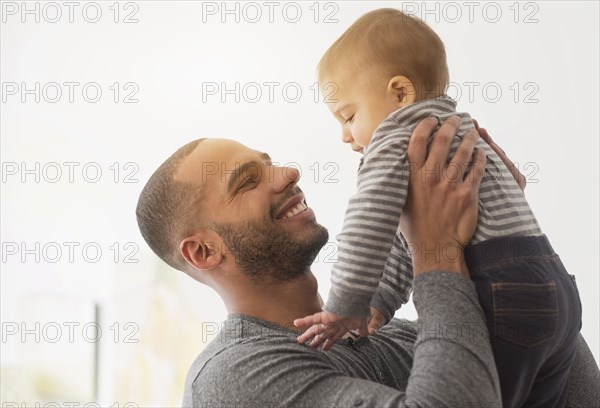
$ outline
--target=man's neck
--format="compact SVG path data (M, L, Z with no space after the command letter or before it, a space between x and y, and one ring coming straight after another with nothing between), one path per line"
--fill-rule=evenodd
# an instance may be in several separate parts
M299 332L303 331L293 326L293 321L298 318L304 317L321 311L323 303L318 293L318 283L313 273L309 271L293 281L273 283L265 283L237 282L235 288L228 288L226 296L222 293L227 309L231 313L240 313L252 316Z

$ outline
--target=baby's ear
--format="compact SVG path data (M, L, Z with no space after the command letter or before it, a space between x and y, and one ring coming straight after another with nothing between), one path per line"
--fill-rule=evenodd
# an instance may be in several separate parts
M398 106L406 106L411 104L416 101L416 90L411 80L404 76L396 76L391 78L388 84L387 90L398 102Z

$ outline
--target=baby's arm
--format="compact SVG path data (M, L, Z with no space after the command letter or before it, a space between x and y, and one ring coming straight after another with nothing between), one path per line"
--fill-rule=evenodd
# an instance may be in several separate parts
M360 335L367 335L367 328L371 299L379 285L386 263L390 257L402 210L407 197L409 171L406 155L410 134L407 128L401 128L393 119L388 119L380 125L368 147L358 174L358 191L350 200L346 213L342 232L338 235L339 247L338 262L332 266L332 285L327 303L319 313L299 319L294 322L298 327L311 326L297 339L302 343L312 338L311 346L316 347L324 342L323 349L327 351L347 330L358 329ZM395 271L388 274L387 282L397 275Z
M408 302L412 285L413 276L412 273L412 260L409 253L407 244L403 236L398 232L395 237L391 252L386 263L384 271L377 290L374 295L371 301L371 306L377 308L386 320L379 325L380 327L390 322L397 310L404 304Z
M406 199L408 184L408 165L406 161L406 151L410 137L408 129L399 127L393 120L389 119L381 124L368 147L361 167L358 174L357 193L350 199L342 231L338 236L339 244L338 262L332 266L332 287L324 310L343 317L360 317L367 318L370 314L370 301L378 286L387 261L390 255L398 226L400 215Z

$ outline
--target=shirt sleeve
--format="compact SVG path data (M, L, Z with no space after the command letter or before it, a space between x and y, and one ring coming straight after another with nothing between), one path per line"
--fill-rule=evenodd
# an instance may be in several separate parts
M600 371L592 353L583 336L579 333L576 355L575 359L571 368L568 385L568 391L566 404L566 408L591 407L597 404L600 399Z
M339 249L337 262L333 265L331 279L332 284L326 304L323 309L341 316L355 316L368 317L370 313L369 305L378 286L387 261L390 255L398 226L401 211L405 203L408 187L408 164L406 160L406 152L411 132L391 119L387 119L380 125L367 149L358 173L357 192L349 201L342 230L338 237Z
M398 309L409 300L410 291L412 287L412 259L408 250L408 246L403 236L397 232L378 287L371 301L371 306L375 307L382 313L385 318L385 324L389 323Z
M474 286L470 280L455 273L434 271L419 275L415 280L414 298L419 317L413 367L405 390L400 390L369 380L349 376L335 367L328 359L326 353L280 338L269 341L268 337L228 348L208 362L191 387L193 407L321 407L326 408L349 407L435 407L448 406L501 408L500 388L483 314L478 302Z

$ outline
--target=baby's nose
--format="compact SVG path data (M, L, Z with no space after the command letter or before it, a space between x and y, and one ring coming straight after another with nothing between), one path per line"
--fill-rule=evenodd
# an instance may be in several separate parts
M343 130L342 133L342 141L345 143L350 143L354 140L350 132L345 130Z

